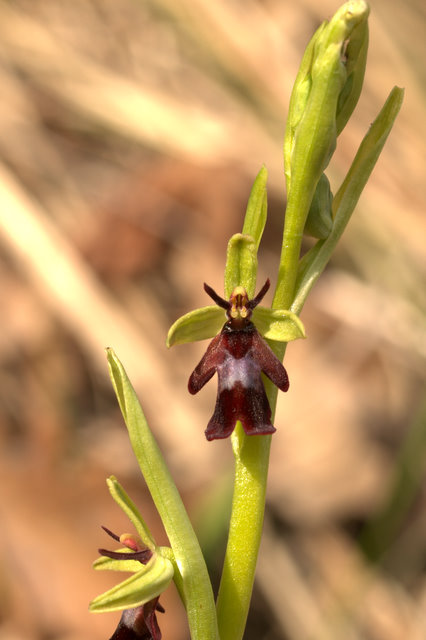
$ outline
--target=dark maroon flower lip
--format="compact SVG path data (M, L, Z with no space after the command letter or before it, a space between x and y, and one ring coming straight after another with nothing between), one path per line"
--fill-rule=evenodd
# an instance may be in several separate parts
M116 629L110 640L161 640L162 636L158 623L156 615L156 611L164 613L164 609L158 601L160 597L157 597L152 600L138 607L131 609L123 610L120 620Z
M226 310L227 320L220 333L210 343L205 354L191 375L188 384L188 388L191 394L196 394L217 372L218 378L218 392L214 413L209 422L205 433L208 440L228 438L239 419L247 435L270 435L276 431L271 422L271 411L262 380L261 373L265 374L281 391L288 391L289 383L287 373L283 365L260 335L251 320L252 311L260 303L270 286L268 279L255 298L249 299L244 287L236 287L230 297L229 302L220 297L212 288L205 284L204 289L218 305Z

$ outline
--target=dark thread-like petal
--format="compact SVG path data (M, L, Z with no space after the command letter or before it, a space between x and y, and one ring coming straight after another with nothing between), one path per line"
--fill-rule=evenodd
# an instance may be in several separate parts
M230 305L229 302L224 299L217 294L210 286L205 283L204 284L204 288L205 292L209 295L218 306L225 309L226 310L228 310Z
M270 282L269 277L259 292L253 299L248 302L247 306L252 310L261 302L266 293L269 289L270 285Z
M114 551L103 549L98 549L99 554L112 559L123 560L136 560L146 565L153 555L152 551L148 549L136 551Z
M120 542L120 538L119 536L115 534L110 530L106 527L102 525L101 524L102 529L112 538L119 542Z

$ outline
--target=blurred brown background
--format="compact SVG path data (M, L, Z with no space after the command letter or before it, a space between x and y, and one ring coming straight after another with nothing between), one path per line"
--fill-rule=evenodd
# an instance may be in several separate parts
M90 568L98 547L107 545L101 523L120 533L129 525L108 495L104 478L115 473L138 504L161 544L167 542L137 468L107 376L104 347L114 346L134 383L200 534L214 576L221 564L228 507L229 442L206 443L203 434L216 392L213 382L194 399L186 391L187 377L206 347L201 343L165 350L166 329L181 313L208 303L201 286L204 281L221 291L227 239L239 229L252 180L263 162L269 170L269 219L261 252L259 282L277 271L284 202L282 143L289 94L306 43L321 20L332 15L339 3L278 0L75 0L71 2L0 1L0 304L0 640L104 640L111 636L118 614L90 615L87 602L122 576L98 574ZM405 105L335 257L302 312L309 339L291 344L285 357L291 380L291 392L280 398L273 445L265 532L247 640L393 640L426 638L426 516L423 472L426 460L425 358L425 199L424 192L425 128L425 7L423 1L372 0L370 52L363 95L350 124L341 136L329 173L334 189L339 185L362 137L394 85L406 87ZM184 613L172 586L161 599L168 612L160 620L165 640L188 639Z

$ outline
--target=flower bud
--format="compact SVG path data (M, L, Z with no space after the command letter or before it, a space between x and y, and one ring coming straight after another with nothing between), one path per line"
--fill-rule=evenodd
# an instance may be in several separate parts
M314 35L306 50L291 98L284 147L284 154L288 199L295 197L303 202L303 207L298 209L304 226L305 219L317 184L335 148L338 126L340 131L354 107L359 94L365 63L367 40L366 23L369 11L368 6L364 0L356 0L345 3L328 22L323 23Z

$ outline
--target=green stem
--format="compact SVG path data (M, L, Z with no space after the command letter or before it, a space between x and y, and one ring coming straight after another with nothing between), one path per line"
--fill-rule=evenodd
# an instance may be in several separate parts
M231 517L227 547L217 603L217 614L220 640L240 640L243 636L250 604L259 548L262 534L271 441L271 436L247 436L238 422L231 439L235 458L235 478ZM265 387L274 417L277 395L277 388L265 378ZM286 344L274 343L272 346L278 357L283 358Z
M302 195L294 191L290 192L286 210L286 222L284 231L281 258L277 282L277 287L273 301L272 308L277 309L289 309L293 299L298 271L299 259L303 234L304 225L315 188L316 184L314 184L309 191Z
M262 531L271 436L255 436L247 437L239 422L232 437L235 460L235 479L233 500L228 542L217 604L217 611L220 640L240 640L243 636L250 603L258 552Z

